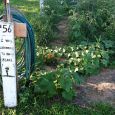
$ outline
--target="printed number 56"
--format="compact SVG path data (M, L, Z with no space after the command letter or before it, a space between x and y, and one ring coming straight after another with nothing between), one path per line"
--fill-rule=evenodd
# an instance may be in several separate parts
M10 33L12 31L10 26L10 24L8 28L7 25L3 25L3 33L8 32Z

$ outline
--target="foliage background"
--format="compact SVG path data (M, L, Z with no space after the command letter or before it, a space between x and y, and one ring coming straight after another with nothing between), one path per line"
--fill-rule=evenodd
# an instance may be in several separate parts
M75 89L73 88L73 84L79 85L87 76L99 72L102 67L109 67L111 58L113 58L114 54L114 50L115 26L115 7L114 0L76 0L76 4L69 4L69 0L62 0L62 3L58 0L46 0L45 4L46 4L45 8L43 9L44 13L43 15L39 13L39 4L38 0L19 0L17 3L17 0L12 0L11 2L12 6L22 11L32 25L34 29L36 38L36 63L35 67L36 67L35 71L31 77L30 85L29 87L25 86L26 81L24 78L20 83L19 102L18 108L10 109L5 109L3 105L3 101L0 97L0 114L10 114L8 115L23 114L57 115L68 114L66 115L73 114L82 114L91 115L95 114L112 115L115 113L115 109L108 105L102 104L92 105L89 107L81 107L74 105L71 101L76 95ZM69 42L67 46L61 47L55 47L54 49L48 46L48 43L54 39L56 39L56 33L57 29L55 25L65 16L69 16L69 22L70 31ZM55 71L48 72L45 68L46 65L56 68ZM3 4L0 4L0 15L3 11ZM68 101L63 101L62 97Z

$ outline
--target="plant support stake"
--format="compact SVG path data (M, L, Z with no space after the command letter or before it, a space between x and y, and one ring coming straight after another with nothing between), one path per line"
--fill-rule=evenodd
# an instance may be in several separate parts
M44 0L40 0L40 11L42 14L42 10L44 6Z

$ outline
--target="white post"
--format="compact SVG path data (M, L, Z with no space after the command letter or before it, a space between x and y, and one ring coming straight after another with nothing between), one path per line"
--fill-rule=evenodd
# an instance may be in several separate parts
M8 107L15 107L17 104L17 95L16 78L16 65L15 48L14 31L14 26L12 22L0 22L0 54L1 66L1 70L3 86L4 103L5 106Z
M41 13L44 6L44 0L40 0L40 9Z

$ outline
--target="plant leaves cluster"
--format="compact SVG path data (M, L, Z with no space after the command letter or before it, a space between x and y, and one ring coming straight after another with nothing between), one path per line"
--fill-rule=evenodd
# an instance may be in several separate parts
M47 96L47 98L53 97L54 96L59 95L65 99L68 100L72 100L75 95L76 97L75 88L73 88L73 84L77 84L77 85L82 81L80 77L77 73L72 73L67 69L60 69L54 72L49 72L43 73L38 77L34 78L36 77L32 78L35 79L31 81L33 81L34 93L34 94L38 94L43 96ZM79 82L78 80L79 78Z
M112 49L113 43L112 45L111 41L102 41L104 42L97 41L97 42L86 44L88 43L85 43L81 45L72 45L59 48L58 47L53 50L54 49L45 48L41 49L41 46L39 50L44 50L41 52L45 52L42 54L38 53L38 60L40 60L41 55L42 57L41 61L45 64L44 65L48 63L50 67L51 66L54 65L58 68L67 68L72 71L74 72L78 72L83 74L84 75L90 75L99 71L101 67L107 67L109 63L110 59L110 56L108 55L112 54L111 47ZM49 55L51 55L54 57L49 58Z
M108 8L110 4L112 5L112 1L108 2L107 0L83 0L79 1L74 10L71 10L70 13L71 14L69 18L70 20L70 39L68 39L72 42L80 44L79 43L82 41L95 42L97 38L101 38L102 42L104 40L112 40L114 43L115 33L115 14L109 9Z
M112 45L111 41L102 42L98 41L96 42L87 44L86 42L82 43L82 45L71 45L63 47L56 47L55 49L51 49L47 47L38 47L39 52L37 52L37 57L39 61L39 64L43 66L47 65L52 67L52 62L55 63L55 70L48 72L50 71L43 71L39 73L38 72L34 75L32 76L32 80L34 89L34 93L49 97L49 98L54 96L59 95L65 99L70 100L76 95L76 92L73 86L74 85L76 86L80 84L82 80L82 77L80 76L85 76L93 74L99 72L99 71L101 68L102 67L107 67L109 63L110 59L109 55L110 55Z

